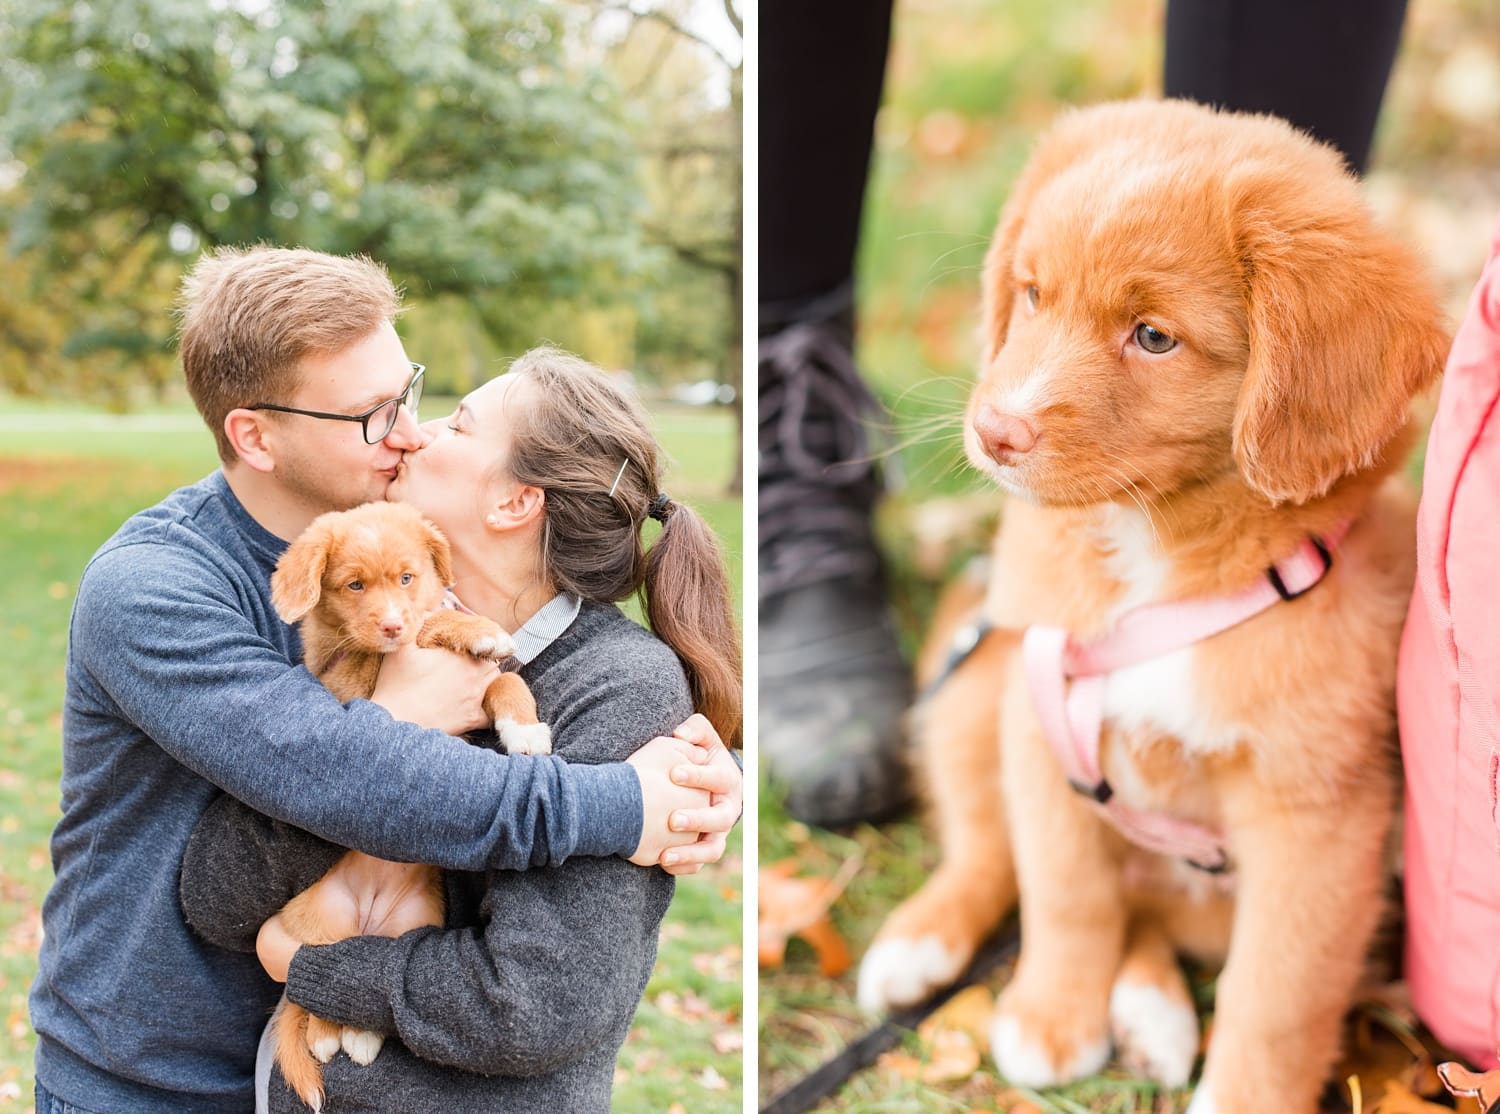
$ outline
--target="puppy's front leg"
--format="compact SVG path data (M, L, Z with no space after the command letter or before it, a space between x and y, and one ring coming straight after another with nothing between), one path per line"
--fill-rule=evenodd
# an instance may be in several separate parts
M956 978L1016 901L1016 886L1005 814L1001 801L998 685L1015 661L1014 638L998 635L979 648L912 719L921 743L919 757L942 849L942 861L932 876L886 920L862 963L858 981L859 1004L871 1011L915 1004Z
M419 645L426 647L439 647L481 658L499 660L515 654L515 644L510 634L493 621L484 617L443 609L429 616L423 625L417 640Z
M1218 983L1214 1028L1203 1075L1189 1114L1312 1114L1337 1052L1342 1019L1356 987L1383 906L1382 850L1393 791L1374 776L1357 791L1358 800L1297 806L1267 805L1263 790L1257 811L1230 817L1229 837L1239 876L1235 916L1228 960Z
M1104 822L1070 786L1043 736L1025 688L1023 671L1015 670L1006 691L1002 723L1004 800L1010 819L1020 897L1022 941L1015 977L1002 993L991 1032L992 1052L1002 1074L1014 1084L1049 1087L1098 1072L1110 1054L1109 1000L1113 981L1121 961L1127 920L1116 855Z

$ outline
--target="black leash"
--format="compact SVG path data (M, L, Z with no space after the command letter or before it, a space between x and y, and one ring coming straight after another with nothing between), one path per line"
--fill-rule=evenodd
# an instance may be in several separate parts
M985 638L996 628L985 616L979 614L970 622L965 624L955 632L947 655L941 668L917 696L915 703L919 705L931 699L978 648Z
M776 1096L760 1109L760 1114L805 1114L834 1093L855 1074L871 1066L881 1054L899 1045L907 1031L911 1031L960 991L984 979L1004 962L1015 956L1019 948L1019 925L1013 918L982 947L970 965L955 982L922 1005L894 1012L887 1020L846 1047L834 1057Z

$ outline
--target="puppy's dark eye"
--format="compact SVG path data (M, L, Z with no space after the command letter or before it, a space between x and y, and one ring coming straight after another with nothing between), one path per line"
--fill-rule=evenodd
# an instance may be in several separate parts
M1040 294L1039 289L1036 285L1032 284L1025 287L1025 295L1029 309L1034 312L1038 307Z
M413 574L407 572L402 574L400 581L401 586L408 586L414 579Z
M347 584L348 591L359 592L363 590L364 586L361 580L353 580Z
M1155 354L1162 354L1169 351L1175 347L1177 343L1175 339L1146 323L1142 323L1136 328L1134 336L1138 345L1146 351Z

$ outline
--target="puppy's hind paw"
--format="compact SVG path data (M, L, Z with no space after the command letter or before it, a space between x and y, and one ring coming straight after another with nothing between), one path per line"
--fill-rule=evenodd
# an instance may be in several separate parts
M341 1032L341 1047L356 1064L368 1065L378 1056L383 1046L384 1037L376 1033L346 1027Z
M895 938L877 941L866 954L859 971L857 995L860 1008L872 1012L880 1012L895 1007L910 1006L926 999L935 991L951 982L962 970L966 958L950 951L936 936L926 935L914 940Z
M320 1035L310 1043L310 1050L315 1058L321 1063L326 1064L332 1061L341 1048L340 1036L336 1033Z
M543 723L523 724L510 720L499 720L495 725L498 736L508 755L546 755L552 752L550 727Z
M1146 1076L1171 1088L1182 1088L1189 1081L1200 1043L1197 1016L1191 1004L1167 993L1160 987L1144 983L1116 981L1110 996L1110 1021L1118 1058L1133 1073Z

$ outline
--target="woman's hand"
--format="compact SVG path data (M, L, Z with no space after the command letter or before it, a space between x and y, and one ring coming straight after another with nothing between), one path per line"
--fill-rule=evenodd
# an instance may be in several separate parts
M291 961L302 942L288 932L279 913L264 922L257 936L256 947L258 959L271 978L280 983L286 983Z
M484 694L497 675L495 663L442 649L409 644L383 656L376 687L369 699L387 710L394 718L441 730L456 736L491 725L483 707Z
M635 771L641 785L643 809L642 833L638 844L628 861L641 866L654 866L659 864L665 851L693 843L697 837L695 831L674 828L670 821L681 813L690 813L712 804L709 792L678 784L677 775L684 764L706 763L709 757L703 749L689 742L673 737L657 737L648 742L625 760Z
M708 720L700 714L695 714L675 730L674 737L702 747L707 755L706 763L681 765L672 770L672 780L678 785L706 790L710 793L709 807L696 809L678 809L668 820L673 831L695 831L700 833L695 842L665 849L659 863L672 875L696 874L704 865L719 861L725 853L728 833L741 815L743 804L743 777L741 769Z

